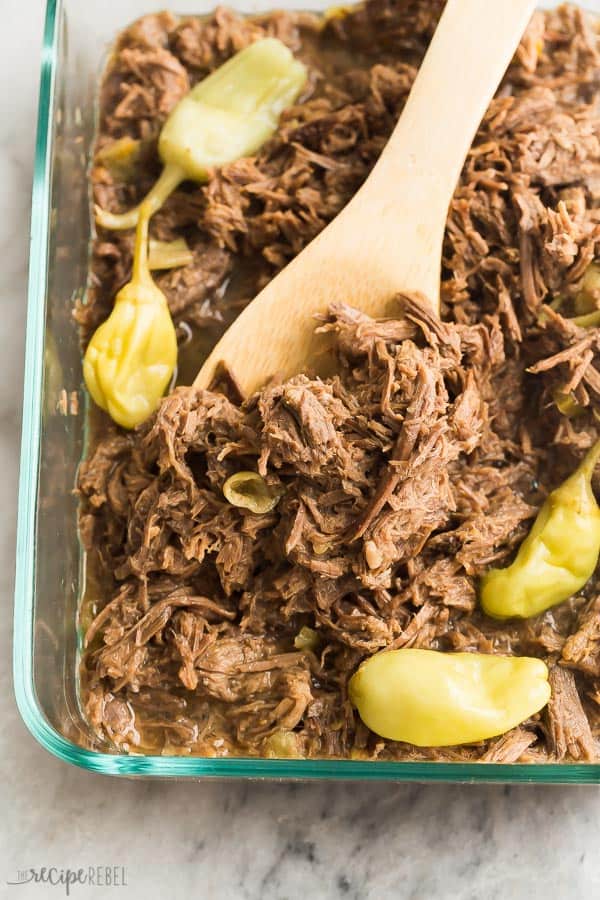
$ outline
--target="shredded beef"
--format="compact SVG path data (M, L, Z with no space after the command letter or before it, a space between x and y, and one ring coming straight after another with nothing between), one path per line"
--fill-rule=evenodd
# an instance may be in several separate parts
M593 677L600 678L600 597L594 597L586 606L577 621L575 631L568 637L563 646L561 652L562 659L566 665Z
M597 27L577 9L566 5L553 12L536 13L474 141L448 214L442 273L443 322L430 315L416 297L398 296L398 317L380 322L341 304L315 326L333 335L338 375L322 380L308 372L243 399L230 371L212 392L180 387L165 398L152 420L128 434L104 420L79 476L82 539L87 551L90 586L81 616L88 626L82 664L83 702L98 737L114 747L179 753L525 762L597 759L600 730L600 614L596 575L577 596L529 621L500 623L483 616L477 604L477 579L490 565L508 565L546 496L574 467L599 434L600 328L581 328L570 320L585 268L600 255L600 59ZM157 277L183 336L192 325L195 368L216 334L258 290L335 216L370 171L401 109L444 3L424 0L369 0L363 7L324 22L313 15L280 12L247 19L221 8L209 19L178 19L166 13L143 18L120 36L102 87L98 151L121 136L142 141L140 177L121 180L98 160L91 171L96 201L117 212L136 202L157 175L156 139L163 120L187 87L264 33L280 36L309 66L309 90L282 118L279 133L254 156L214 171L205 186L183 185L152 223L156 238L185 236L195 255L192 264ZM348 700L347 682L361 661L377 650L402 647L540 656L549 664L552 698L546 711L501 737L471 746L428 750L380 739L363 725ZM95 242L89 303L76 310L84 339L107 314L116 289L130 277L131 234L100 231ZM262 516L229 504L221 492L226 478L240 470L256 470L282 499ZM579 415L568 419L556 407L557 390L574 396ZM304 626L317 634L309 648L295 641Z
M552 696L547 706L551 746L558 761L568 756L575 760L594 760L598 754L597 744L593 737L589 723L582 706L573 673L556 666L550 671L550 682L552 690Z

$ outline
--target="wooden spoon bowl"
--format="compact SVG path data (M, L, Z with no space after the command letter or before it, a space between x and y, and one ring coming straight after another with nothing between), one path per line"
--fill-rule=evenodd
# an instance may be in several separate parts
M288 377L308 369L323 373L331 369L328 336L315 334L315 315L326 313L331 304L341 301L379 318L394 314L394 297L400 292L419 293L438 315L442 244L448 207L473 137L519 42L535 5L535 0L448 0L401 116L381 156L367 180L339 215L280 273L253 300L222 337L198 373L194 386L209 387L221 363L226 363L247 395L256 391L272 376Z

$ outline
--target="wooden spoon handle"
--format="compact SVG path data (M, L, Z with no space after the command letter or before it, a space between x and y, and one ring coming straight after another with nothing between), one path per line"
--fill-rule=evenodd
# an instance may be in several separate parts
M397 250L386 257L393 267L396 284L404 290L422 292L438 310L441 250L448 207L474 136L492 97L507 68L536 4L535 0L448 0L399 121L369 179L347 207L348 214L364 219L368 208L372 221L379 221L393 238Z

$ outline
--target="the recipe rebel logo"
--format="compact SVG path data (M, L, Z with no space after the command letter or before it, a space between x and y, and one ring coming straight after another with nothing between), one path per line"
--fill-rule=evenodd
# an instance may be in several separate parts
M16 887L26 884L33 884L62 888L67 897L71 896L72 890L78 886L119 888L128 886L126 867L120 866L93 866L74 868L61 868L52 866L36 868L32 867L17 871L16 879L7 881L7 886Z

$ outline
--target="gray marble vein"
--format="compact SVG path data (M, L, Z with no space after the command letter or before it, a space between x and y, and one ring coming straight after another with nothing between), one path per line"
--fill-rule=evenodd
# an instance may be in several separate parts
M0 357L3 372L0 400L0 586L4 614L0 634L0 721L1 810L0 825L0 896L17 900L48 900L65 896L63 888L38 885L8 886L22 868L49 866L77 868L90 865L126 867L127 887L72 887L73 898L228 898L254 900L405 898L409 900L490 900L512 898L600 898L599 838L600 794L597 788L548 787L229 783L155 783L112 780L73 769L46 754L27 733L17 714L11 688L10 657L14 545L29 206L43 0L1 0L0 12L14 27L2 29L0 112L0 174L2 198L0 220Z

